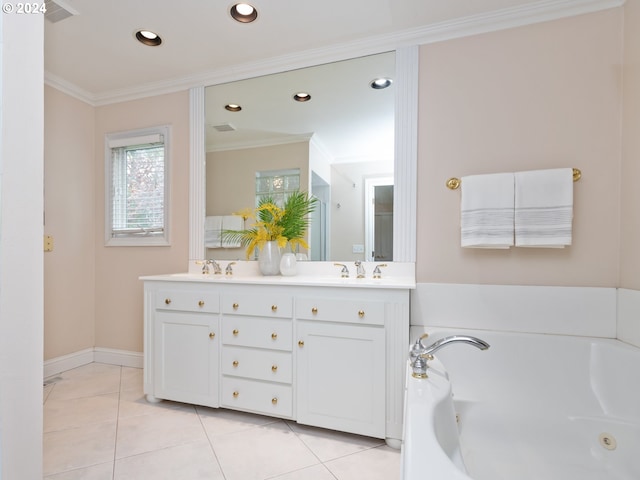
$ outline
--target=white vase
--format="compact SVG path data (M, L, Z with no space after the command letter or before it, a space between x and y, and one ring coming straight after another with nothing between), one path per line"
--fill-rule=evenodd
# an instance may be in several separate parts
M297 263L296 254L289 252L283 254L280 263L280 271L281 275L286 276L293 276L297 274Z
M276 241L269 241L264 244L260 250L258 258L260 272L264 275L278 275L280 272L280 264L281 256L280 249Z

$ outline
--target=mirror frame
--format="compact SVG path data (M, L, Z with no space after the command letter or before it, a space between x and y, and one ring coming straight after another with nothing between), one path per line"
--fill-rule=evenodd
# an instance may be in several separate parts
M394 84L396 94L395 111L394 208L394 238L393 257L396 262L416 262L417 162L418 90L419 48L415 45L396 49L396 77ZM205 133L206 129L205 100L205 86L190 88L190 136L189 235L189 261L205 259L204 236L204 228L206 193L206 151ZM224 80L231 81L241 78Z

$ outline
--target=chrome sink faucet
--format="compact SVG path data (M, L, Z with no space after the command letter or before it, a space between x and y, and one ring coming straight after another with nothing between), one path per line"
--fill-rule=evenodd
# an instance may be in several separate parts
M208 269L208 265L212 266L214 271L212 272L215 274L221 274L222 270L219 264L216 260L210 259L211 260L206 260L205 265L205 267L203 267L203 271L206 266Z
M410 349L410 360L413 371L412 376L416 378L427 378L428 360L433 360L433 353L445 346L454 343L464 343L472 345L482 350L488 349L491 346L486 342L475 337L463 335L457 335L445 337L435 342L431 345L425 347L421 341L429 336L426 332L414 343Z
M366 273L361 261L355 261L355 265L357 269L357 278L365 278L365 273Z

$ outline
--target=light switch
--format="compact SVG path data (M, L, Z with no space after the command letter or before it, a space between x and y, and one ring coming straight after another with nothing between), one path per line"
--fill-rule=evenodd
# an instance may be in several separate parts
M49 235L45 235L44 238L44 252L49 252L53 251L54 246L54 242L53 237Z
M352 247L352 253L364 253L364 245L360 244L353 244Z

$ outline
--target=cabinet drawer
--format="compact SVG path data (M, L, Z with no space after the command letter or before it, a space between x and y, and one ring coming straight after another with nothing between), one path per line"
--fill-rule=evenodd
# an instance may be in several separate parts
M218 313L220 308L219 301L219 296L217 292L201 290L180 291L170 290L159 290L156 299L156 308L166 310Z
M238 347L224 346L222 354L222 374L283 383L292 383L292 354L289 352L266 350L255 350Z
M345 323L379 325L384 325L385 315L385 302L367 299L363 300L353 299L331 299L323 298L319 299L301 297L296 300L296 318L301 319L325 321Z
M272 416L292 418L293 413L293 400L292 387L288 385L266 382L255 381L233 377L223 376L221 388L221 406L241 410L246 410Z
M235 315L247 315L260 316L270 318L291 318L293 310L293 300L291 295L283 294L260 294L230 293L223 296L222 310L224 314Z
M223 316L221 328L223 343L229 345L264 348L270 349L292 351L292 320L284 319L272 319L256 317L228 316Z

